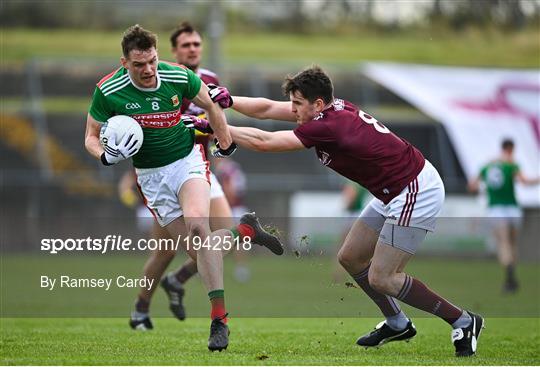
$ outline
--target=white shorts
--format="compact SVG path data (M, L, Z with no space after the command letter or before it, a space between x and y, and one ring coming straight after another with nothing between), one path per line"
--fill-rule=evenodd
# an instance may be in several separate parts
M522 223L522 216L523 216L521 208L517 207L513 205L495 205L488 208L488 216L490 217L492 225L508 224L516 228L520 228Z
M162 167L141 169L136 168L137 181L144 199L146 205L150 210L162 228L183 215L183 211L179 202L178 193L183 184L188 180L197 178L205 180L210 183L210 178L209 163L205 158L203 149L200 144L196 144L189 155L172 163Z
M445 195L444 185L437 171L430 162L426 160L425 165L420 173L399 195L394 198L387 204L376 198L372 199L360 216L361 219L364 214L371 212L370 208L384 217L385 223L406 227L412 227L424 229L431 232L435 229L436 219L440 212L444 201ZM368 222L371 219L365 218Z
M144 234L149 234L151 231L154 218L151 211L145 205L141 205L136 208L137 223L137 227L140 232Z
M210 182L211 186L210 193L210 198L212 199L224 197L224 193L222 187L217 178L211 171L210 174Z

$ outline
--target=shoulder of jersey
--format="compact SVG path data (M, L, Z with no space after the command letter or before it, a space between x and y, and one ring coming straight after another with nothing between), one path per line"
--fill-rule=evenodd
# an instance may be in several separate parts
M201 68L198 69L198 74L201 79L204 83L209 84L211 83L216 85L220 85L220 82L218 77L217 74L207 69Z
M129 76L126 69L122 67L119 68L103 77L97 84L97 86L105 96L109 95L121 89L130 84Z
M217 78L217 74L208 69L203 68L199 68L199 73L202 75L204 75L212 77Z
M171 62L161 61L160 60L157 71L162 82L183 83L188 83L188 75L187 68L183 65Z

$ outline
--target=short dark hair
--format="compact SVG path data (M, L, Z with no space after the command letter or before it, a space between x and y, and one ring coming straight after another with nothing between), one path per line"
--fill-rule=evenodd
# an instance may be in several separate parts
M514 148L514 144L513 140L509 138L505 138L502 142L501 146L503 150L512 149Z
M184 21L174 30L170 37L171 46L174 48L177 46L177 39L180 34L185 33L191 33L189 34L196 32L198 33L194 26L190 23L186 21Z
M157 36L151 32L141 27L141 26L137 24L130 27L124 32L123 38L121 44L124 57L128 58L130 51L135 50L141 50L143 51L151 49L152 47L156 48L157 44Z
M282 86L283 93L287 96L291 93L298 91L312 104L317 98L322 98L325 103L330 103L333 99L333 87L331 79L328 76L319 66L314 65L300 72L293 76L287 76Z

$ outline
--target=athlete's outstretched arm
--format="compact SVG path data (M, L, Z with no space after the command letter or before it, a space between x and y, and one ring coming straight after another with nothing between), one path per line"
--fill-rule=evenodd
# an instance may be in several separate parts
M479 175L468 182L467 187L469 191L470 192L475 194L478 193L480 185L480 182L481 180Z
M525 176L522 172L523 171L518 171L515 176L518 182L519 182L524 185L535 185L540 183L540 177L536 178L530 178Z
M265 98L255 98L249 97L233 96L233 100L234 102L232 108L237 111L247 116L259 119L271 119L296 122L296 118L292 110L291 102L276 101Z
M201 87L198 93L193 100L195 104L205 110L207 114L209 122L217 138L222 149L226 149L233 143L224 112L218 105L213 103L208 94L208 88L205 83L201 83Z
M251 150L263 152L280 152L301 150L306 148L294 133L294 132L290 130L271 132L249 127L242 127L230 126L230 131L235 142L240 146Z

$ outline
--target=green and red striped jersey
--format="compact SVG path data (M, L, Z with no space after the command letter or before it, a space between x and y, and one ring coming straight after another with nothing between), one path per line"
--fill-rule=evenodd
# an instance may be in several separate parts
M133 156L133 165L137 168L151 168L164 166L184 157L190 153L194 144L194 133L181 122L181 107L183 98L192 99L196 96L200 89L201 79L190 70L178 64L159 61L157 68L157 86L153 88L142 88L137 86L132 82L127 69L121 67L101 79L97 84L89 111L90 115L98 122L103 123L112 116L119 115L127 115L135 119L142 127L144 134L143 145L137 154Z

